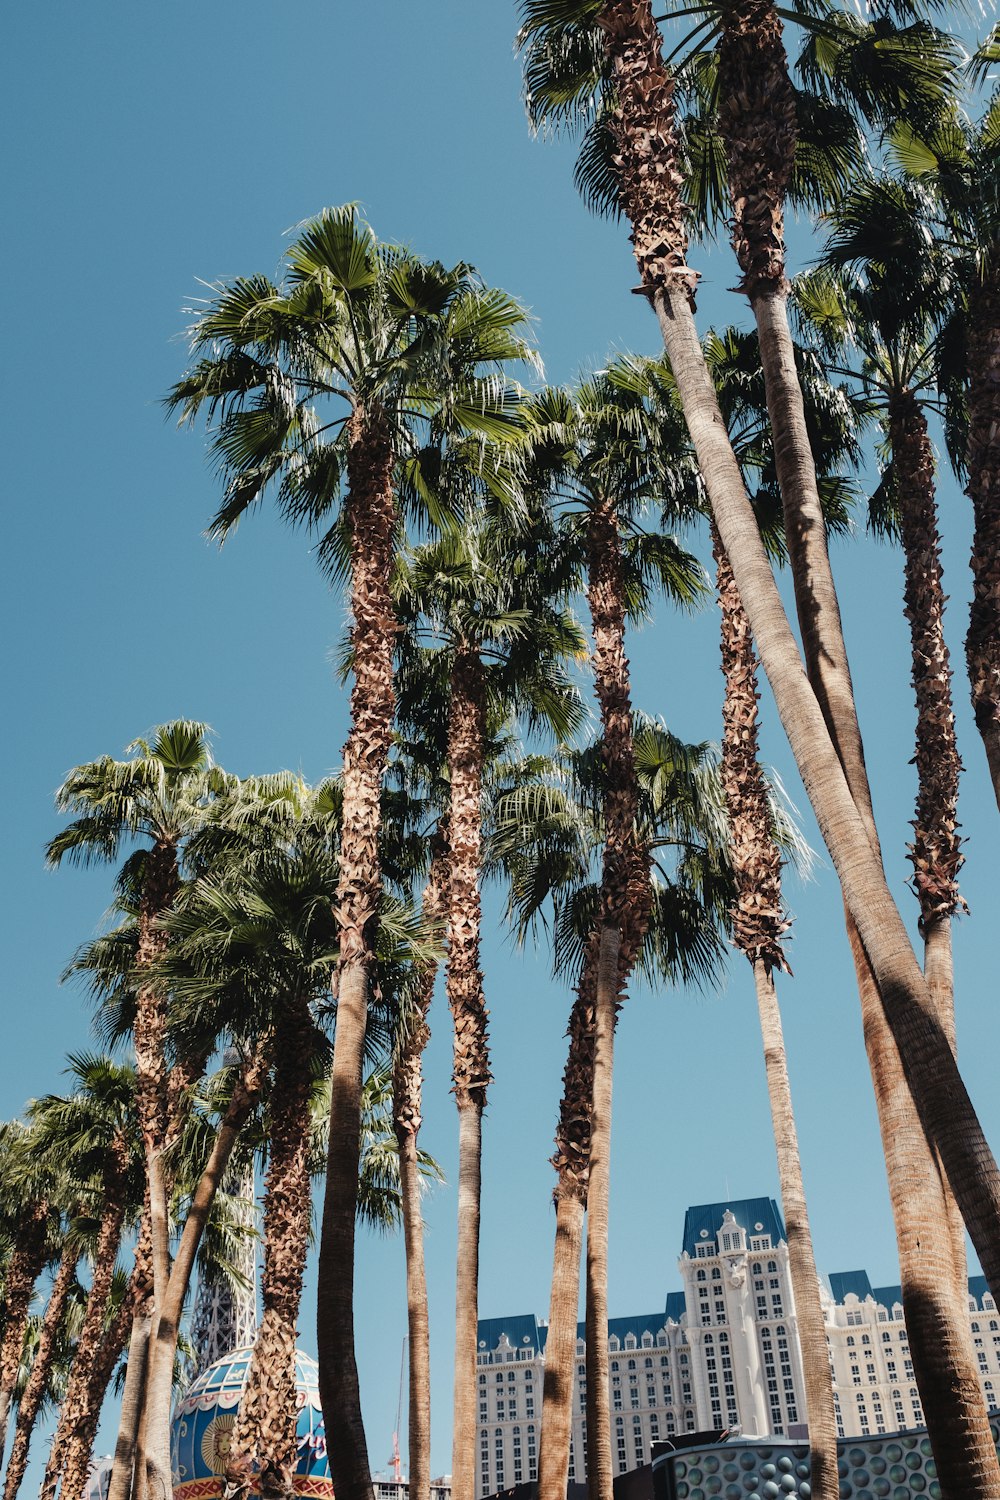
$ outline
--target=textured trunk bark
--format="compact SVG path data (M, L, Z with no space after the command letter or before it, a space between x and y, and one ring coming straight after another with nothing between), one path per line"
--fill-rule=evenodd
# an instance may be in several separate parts
M351 728L344 751L340 877L334 906L340 932L337 1015L331 1078L330 1139L321 1235L317 1299L319 1382L334 1486L339 1500L374 1500L361 1405L354 1340L355 1240L363 1054L381 887L379 850L380 798L394 715L393 666L395 623L390 587L396 519L392 480L393 458L390 428L382 413L358 408L349 420L348 495L345 508L351 539L354 686L351 695Z
M424 971L409 1030L397 1045L393 1066L393 1119L399 1154L400 1193L405 1245L408 1333L408 1451L410 1500L429 1500L431 1422L429 1321L421 1204L422 1186L418 1160L418 1136L422 1120L422 1059L430 1034L427 1019L439 966L435 962ZM450 875L447 829L440 827L433 841L430 867L422 901L424 920L436 931L443 920Z
M42 1199L31 1204L23 1217L17 1241L7 1269L4 1291L6 1323L0 1354L0 1458L4 1450L11 1402L19 1371L30 1303L35 1283L45 1264L49 1204Z
M149 1203L154 1297L158 1308L165 1294L170 1271L168 1187L163 1157L167 1136L167 1064L164 1049L167 1004L162 993L140 982L137 988L136 1011L133 1033L137 1078L137 1102L145 1152ZM159 842L148 852L139 909L136 966L139 972L155 963L165 950L169 938L157 921L172 904L178 888L177 852L174 843Z
M25 1472L32 1434L47 1386L52 1367L56 1339L74 1280L79 1254L77 1247L67 1246L63 1251L44 1314L38 1343L24 1390L19 1401L14 1438L6 1469L3 1500L14 1500Z
M609 1382L607 1284L612 1093L613 1081L614 1035L618 1008L621 928L606 925L602 928L596 990L593 1099L587 1215L586 1298L587 1445L587 1476L589 1500L613 1500Z
M556 1225L549 1321L545 1352L542 1427L539 1461L538 1500L565 1500L572 1438L574 1379L580 1285L580 1267L584 1233L585 1203L578 1190L560 1185L555 1194Z
M105 1313L120 1242L124 1211L122 1200L123 1167L120 1161L118 1169L105 1183L106 1208L101 1222L94 1254L92 1279L85 1313L66 1390L40 1490L40 1500L53 1500L76 1434L84 1429L93 1396L93 1387L105 1330Z
M105 1335L97 1354L86 1392L86 1407L69 1439L62 1479L61 1494L68 1500L85 1495L93 1448L105 1396L117 1363L124 1349L131 1320L130 1311L127 1302L118 1311Z
M110 1482L108 1500L140 1500L144 1492L144 1454L138 1470L143 1483L133 1485L139 1454L139 1438L146 1386L150 1343L152 1332L153 1300L151 1257L151 1236L147 1199L141 1222L130 1283L131 1315L132 1319L120 1418Z
M810 1440L811 1490L816 1500L838 1500L837 1433L835 1407L819 1285L811 1237L780 1015L773 977L774 971L787 968L781 940L789 925L783 909L780 883L781 855L774 838L768 791L759 761L758 700L756 665L749 623L716 529L712 527L721 617L722 663L726 686L724 707L721 774L729 821L731 858L737 886L737 899L733 917L733 939L751 963L755 983L804 1376Z
M265 1041L245 1066L216 1134L209 1157L193 1195L159 1313L154 1315L154 1331L149 1350L148 1369L142 1419L146 1491L153 1500L171 1500L170 1417L173 1389L173 1372L179 1326L196 1256L217 1192L240 1133L257 1100L267 1072L269 1045Z
M1000 282L994 267L975 288L971 298L968 339L968 385L969 433L967 454L969 477L968 492L973 504L974 529L971 559L973 591L966 645L966 657L975 719L983 742L996 799L1000 808L1000 425L997 395L1000 384Z
M271 1096L270 1155L264 1198L264 1265L262 1281L262 1314L227 1465L226 1496L249 1496L255 1476L261 1500L290 1500L297 1457L296 1335L311 1217L309 1158L312 1063L318 1041L305 998L291 995L276 1031L274 1042L275 1069Z
M773 975L762 959L753 965L777 1158L805 1386L809 1434L811 1494L833 1500L840 1494L837 1461L837 1430L830 1365L794 1117L780 1015Z
M486 1011L480 962L482 831L482 781L485 739L485 678L477 649L463 646L456 651L451 677L448 734L448 765L451 782L449 817L450 868L446 989L454 1024L453 1085L459 1116L459 1172L452 1487L453 1500L474 1500L477 1444L477 1376L478 1274L481 1177L481 1124L490 1079Z
M580 1267L590 1166L594 1070L595 1000L601 933L599 926L588 937L578 989L568 1027L569 1045L552 1162L559 1176L555 1192L556 1226L549 1326L546 1341L542 1425L539 1459L539 1500L565 1500L572 1433L574 1381L580 1288Z

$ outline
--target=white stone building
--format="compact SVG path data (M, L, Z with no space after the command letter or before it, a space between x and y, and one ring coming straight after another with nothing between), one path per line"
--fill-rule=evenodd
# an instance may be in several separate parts
M774 1200L762 1198L688 1208L679 1265L684 1290L668 1294L664 1312L609 1320L610 1392L613 1461L619 1474L649 1462L653 1443L679 1432L741 1426L745 1435L807 1436L803 1376L783 1223ZM854 1436L923 1425L907 1346L898 1287L872 1288L864 1271L833 1274L822 1293L834 1378L840 1436ZM546 1323L531 1315L480 1320L478 1362L479 1406L478 1495L484 1496L537 1477ZM969 1319L988 1404L996 1407L1000 1393L1000 1319L982 1277L970 1279ZM586 1398L583 1328L579 1326L570 1479L585 1478Z

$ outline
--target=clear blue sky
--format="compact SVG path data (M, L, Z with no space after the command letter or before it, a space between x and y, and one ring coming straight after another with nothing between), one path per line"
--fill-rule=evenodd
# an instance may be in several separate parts
M571 186L571 149L530 139L521 110L510 3L311 0L82 6L58 1L12 9L7 20L0 105L6 161L2 364L6 507L4 780L10 794L4 841L4 1044L0 1051L0 1113L17 1114L26 1097L59 1087L63 1053L88 1041L88 1013L57 977L77 945L98 929L111 894L105 873L45 872L41 849L56 826L51 794L70 765L122 747L152 724L179 715L210 721L220 761L240 774L292 767L315 779L339 763L346 704L329 661L345 609L319 578L304 540L262 513L220 553L200 534L218 498L200 434L174 432L157 401L185 366L184 311L208 280L278 267L285 230L326 205L358 199L378 233L450 262L464 257L531 306L549 379L565 380L617 350L657 351L656 324L639 298L626 233L588 217ZM750 972L739 963L724 994L636 993L623 1014L618 1047L610 1306L616 1315L660 1307L676 1276L683 1211L692 1202L777 1192ZM894 1242L837 886L826 864L807 888L790 881L795 979L781 987L818 1262L825 1271L866 1265L877 1283L896 1279ZM484 947L496 1076L486 1120L481 1311L546 1313L551 1251L551 1140L570 997L549 979L544 955L515 955L492 920ZM898 556L861 538L837 548L836 560L884 848L895 887L912 924L904 854L913 797L912 718ZM963 1068L991 1139L1000 1141L994 1013L997 820L960 675L957 686L964 760L962 818L969 840L963 886L972 910L956 932L959 1035ZM716 738L720 692L714 611L690 621L665 613L633 641L636 702L688 738ZM373 1463L389 1458L405 1313L401 1241L362 1240L358 1265L359 1357ZM434 1373L434 1468L448 1470L455 1199L449 1185L427 1202ZM453 1175L456 1124L449 1089L449 1023L443 1005L434 1013L424 1143ZM969 507L951 480L942 480L952 648L959 668L968 581ZM702 257L701 327L744 318L728 250ZM801 803L796 775L765 694L766 752ZM301 1343L315 1350L311 1293L302 1314Z

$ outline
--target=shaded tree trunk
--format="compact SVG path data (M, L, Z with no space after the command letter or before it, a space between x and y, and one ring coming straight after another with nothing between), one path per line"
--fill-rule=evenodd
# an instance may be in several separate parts
M133 1034L137 1079L137 1103L145 1153L149 1201L154 1296L157 1310L164 1297L170 1272L168 1190L164 1153L167 1136L167 1063L164 1048L166 1024L166 999L157 987L151 987L139 978ZM174 901L178 888L177 852L174 843L158 842L147 854L139 910L136 967L139 972L153 965L167 948L168 936L157 922Z
M738 892L733 918L733 940L752 965L761 1031L804 1378L810 1441L811 1491L816 1500L838 1500L837 1429L832 1379L793 1108L774 971L788 968L781 941L790 924L784 913L780 885L781 856L775 841L771 808L759 758L757 674L750 628L725 552L713 525L713 544L722 621L721 642L725 683L721 774L730 827L730 852Z
M429 1322L421 1205L422 1187L418 1156L418 1136L422 1120L422 1057L430 1036L427 1020L437 974L436 962L424 971L408 1027L395 1052L393 1064L393 1117L399 1155L400 1195L405 1247L408 1331L408 1447L410 1500L430 1500L430 1361ZM450 876L447 830L442 826L435 835L422 904L425 921L436 931L444 919Z
M6 1469L3 1500L14 1500L25 1472L33 1430L47 1389L53 1363L58 1335L75 1277L79 1251L76 1245L67 1244L63 1251L43 1317L39 1339L26 1384L18 1404L14 1438Z
M340 874L335 909L341 935L337 985L337 1017L331 1078L330 1141L321 1236L317 1299L319 1381L333 1482L339 1500L374 1500L362 1414L354 1341L354 1264L363 1054L381 887L378 841L382 783L391 739L394 708L393 665L395 621L389 588L396 522L392 478L393 456L389 426L383 414L357 408L349 421L349 493L344 507L351 537L354 687L351 696L351 727L344 753Z
M456 1312L452 1484L453 1500L474 1500L477 1426L477 1361L479 1235L481 1184L481 1124L490 1080L487 1023L480 958L481 901L479 885L482 861L482 782L485 740L485 681L478 651L470 647L457 650L452 670L448 730L448 765L451 781L449 817L450 868L446 989L454 1024L453 1085L459 1117L458 1236L456 1274Z
M572 1438L574 1379L580 1285L580 1268L590 1164L593 1103L596 970L601 934L596 928L588 939L576 999L571 1012L568 1031L569 1045L552 1162L559 1176L554 1194L556 1221L549 1319L545 1352L542 1424L538 1471L539 1500L565 1500Z
M85 1430L105 1331L105 1317L124 1220L123 1184L124 1178L123 1148L119 1148L117 1166L105 1181L105 1209L99 1231L93 1259L93 1274L84 1317L56 1430L52 1443L40 1491L40 1500L52 1500L71 1453L73 1440L77 1433Z
M4 1291L5 1328L0 1351L0 1457L5 1446L10 1407L19 1371L30 1304L35 1284L46 1262L49 1203L44 1200L37 1200L30 1205L21 1219L17 1240L7 1268Z
M292 1495L297 1454L296 1351L297 1326L311 1217L309 1150L311 1129L310 1100L316 1035L306 998L290 996L274 1037L275 1065L270 1109L269 1160L264 1199L264 1263L262 1281L262 1313L227 1466L226 1495L249 1495L254 1477L262 1500L284 1500Z
M151 1255L151 1238L147 1197L135 1250L133 1271L130 1280L131 1326L120 1418L109 1488L108 1500L127 1500L131 1493L135 1500L140 1500L145 1490L144 1456L139 1471L141 1482L133 1488L146 1383L153 1316L153 1293Z
M1000 426L997 413L997 392L1000 387L1000 282L995 269L989 269L971 292L968 337L968 388L969 430L967 456L969 479L967 490L973 505L974 529L971 559L973 590L966 644L966 656L975 720L982 738L994 791L1000 808Z

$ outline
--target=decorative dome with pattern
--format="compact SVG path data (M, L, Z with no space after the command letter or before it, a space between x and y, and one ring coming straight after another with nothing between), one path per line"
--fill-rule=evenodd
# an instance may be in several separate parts
M221 1500L228 1448L250 1362L251 1348L238 1349L211 1364L194 1380L177 1407L172 1429L172 1463L175 1500ZM299 1350L296 1355L298 1461L294 1486L295 1494L313 1500L333 1500L333 1488L329 1473L324 1426L318 1391L318 1368L314 1360Z

